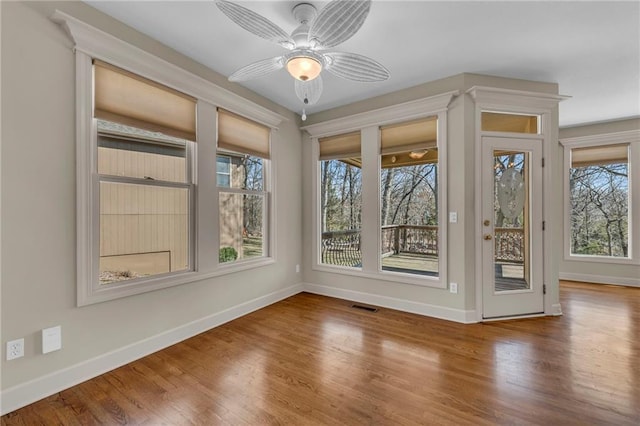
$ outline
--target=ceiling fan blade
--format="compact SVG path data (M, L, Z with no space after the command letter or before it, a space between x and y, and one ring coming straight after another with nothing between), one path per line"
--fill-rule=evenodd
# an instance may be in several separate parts
M294 79L295 88L295 92L298 98L303 102L305 106L313 105L317 103L321 95L323 88L323 83L320 75L312 80L305 81L301 81L297 79ZM306 98L307 102L304 102Z
M345 41L350 38L360 29L366 18L369 12L371 4L371 0L334 0L322 9L311 25L309 33L309 40L312 47L316 49L333 47Z
M366 82L386 81L390 76L389 71L383 66L374 60L365 56L351 53L339 52L331 52L323 54L326 65L326 70L337 76L353 81Z
M283 68L285 61L283 56L276 57L255 62L240 69L233 73L228 79L235 82L240 81L244 81L263 76L269 73Z
M217 0L216 4L221 11L234 22L246 30L260 37L279 44L284 47L290 50L295 47L295 42L287 33L274 23L260 15L240 5L224 0Z

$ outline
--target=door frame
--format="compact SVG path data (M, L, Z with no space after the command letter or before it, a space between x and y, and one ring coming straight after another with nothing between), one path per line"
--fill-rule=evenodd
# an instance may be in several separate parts
M560 199L554 199L552 191L545 190L552 187L554 176L561 180L561 175L553 172L558 166L558 160L553 154L558 151L558 104L569 97L550 93L535 92L480 86L473 86L465 92L475 104L474 125L474 164L475 194L481 194L481 162L482 158L481 141L483 136L542 139L542 154L545 165L542 172L542 198L543 208L542 215L547 227L543 234L543 283L546 287L546 291L543 295L544 315L563 315L559 301L558 260L562 253L554 247L552 239L548 237L561 232L561 220L548 220L555 217L554 207L562 204ZM503 132L482 132L481 127L481 111L496 111L508 113L536 115L540 117L541 133L533 135ZM475 315L477 323L485 321L483 317L482 256L482 197L476 196L474 202L475 214L472 218L475 222L474 230L475 268Z

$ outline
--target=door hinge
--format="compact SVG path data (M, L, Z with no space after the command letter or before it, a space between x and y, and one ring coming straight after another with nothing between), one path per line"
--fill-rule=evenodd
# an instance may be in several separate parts
M546 284L543 284L543 294L546 294Z
M546 221L542 221L542 230L545 231L546 229Z
M542 167L545 167L545 160L544 156L541 160L541 163Z

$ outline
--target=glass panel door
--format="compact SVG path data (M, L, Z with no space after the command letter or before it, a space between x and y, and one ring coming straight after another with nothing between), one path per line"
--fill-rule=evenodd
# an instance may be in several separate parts
M529 257L530 251L528 247L530 241L529 230L530 216L529 209L530 203L529 152L515 151L493 150L494 164L494 265L495 277L494 288L496 292L530 289L530 270Z
M542 140L530 138L482 137L482 223L482 306L484 318L498 318L541 313L544 309L543 286L542 173Z

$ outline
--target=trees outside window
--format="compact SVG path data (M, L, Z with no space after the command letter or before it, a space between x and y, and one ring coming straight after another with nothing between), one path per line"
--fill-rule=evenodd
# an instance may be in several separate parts
M572 160L572 166L569 172L570 200L571 242L571 255L582 255L620 257L625 258L629 257L629 170L627 156L599 161L589 162L579 162L580 155L585 153L578 150L572 150L578 157L577 161Z
M361 136L360 132L354 132L319 139L320 191L320 204L319 221L321 235L319 263L339 266L361 268L362 264L361 239L362 211L362 181Z
M320 201L321 205L321 212L320 216L322 239L321 263L352 267L360 267L362 262L362 255L360 245L360 239L362 212L362 176L360 168L348 163L348 159L339 160L338 159L321 161Z
M380 174L381 195L380 206L381 212L382 270L438 276L438 176L437 149L433 149L428 163L382 168ZM394 156L401 158L399 153Z

